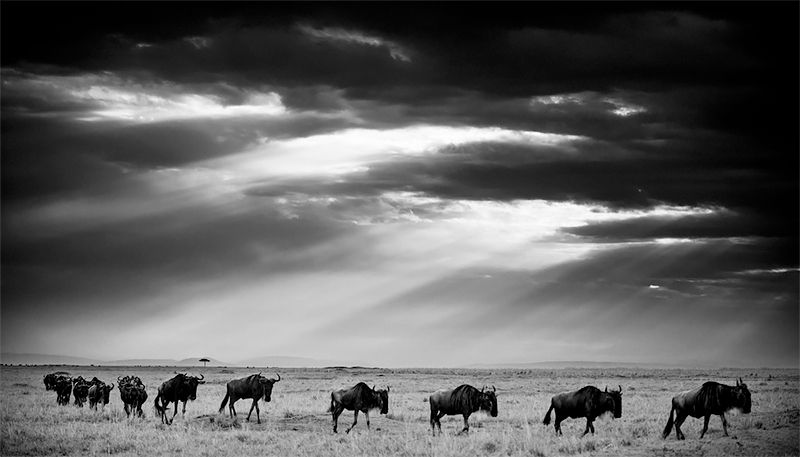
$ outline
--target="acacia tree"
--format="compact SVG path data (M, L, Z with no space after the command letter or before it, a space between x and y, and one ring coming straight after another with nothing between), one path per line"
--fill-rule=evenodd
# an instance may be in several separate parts
M204 367L206 367L206 363L209 362L210 362L210 360L206 358L203 358L199 360L199 361L204 363Z

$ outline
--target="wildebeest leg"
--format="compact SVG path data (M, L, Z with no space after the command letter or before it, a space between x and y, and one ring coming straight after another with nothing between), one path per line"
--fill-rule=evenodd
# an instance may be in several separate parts
M130 417L130 413L131 413L129 404L127 403L124 404L124 408L127 417Z
M556 416L554 424L554 427L557 435L563 435L563 433L561 429L561 422L567 417L563 415L557 410L556 411Z
M582 436L582 437L586 435L590 430L594 435L594 428L592 423L592 419L589 417L587 417L586 428Z
M722 421L724 436L729 436L727 432L727 421L725 416L723 412L720 416Z
M680 427L689 415L683 411L679 411L676 418L675 423L676 437L680 440L684 440L685 436L681 430Z
M468 433L469 429L468 419L470 415L468 412L467 414L463 414L464 426L464 428L459 433L459 435L464 433Z
M704 423L703 428L701 433L700 438L703 438L704 435L707 431L710 418L711 415L710 414L706 414L704 417Z
M230 417L232 417L232 418L236 416L236 412L234 406L235 401L232 397L230 402L229 409Z
M247 417L248 422L250 418L254 407L257 413L257 423L260 424L260 413L259 408L257 402L259 401L256 399L254 399L251 408Z
M355 409L354 416L354 421L352 425L346 430L346 433L348 433L354 428L357 423L357 418L359 410L357 409Z
M174 413L172 417L169 422L169 424L172 424L174 420L174 418L177 414L178 410L179 402L176 398L174 405ZM166 408L166 405L165 406Z
M370 430L369 409L366 411L365 412L366 420L368 431Z
M440 434L441 436L441 426L440 419L446 414L443 412L439 412L436 416L436 417L435 421Z
M340 405L337 405L332 408L333 426L333 431L334 433L338 433L338 419L339 415L343 412L344 408L344 407Z

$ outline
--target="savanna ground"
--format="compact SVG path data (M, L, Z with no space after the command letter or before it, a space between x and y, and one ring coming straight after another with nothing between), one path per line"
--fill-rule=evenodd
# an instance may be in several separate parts
M2 392L0 450L1 455L163 455L216 456L285 455L400 456L529 455L536 456L595 455L717 456L800 455L800 377L797 370L663 369L456 370L452 369L279 369L283 380L275 385L271 404L260 403L263 424L256 424L255 411L250 422L244 422L251 400L237 402L238 419L234 421L217 413L228 381L260 371L272 378L276 369L218 368L191 368L189 374L204 373L206 383L199 386L197 400L188 404L185 418L179 412L172 426L162 425L152 408L158 385L173 376L174 367L65 367L3 366L0 370ZM689 418L682 428L688 439L661 438L674 394L712 380L732 385L741 376L752 392L752 414L729 416L729 437L724 437L719 416L712 417L706 437L698 439L703 420ZM148 390L144 419L127 419L116 387L112 392L110 404L103 410L56 405L56 393L45 389L41 380L45 374L61 370L90 379L95 376L109 383L126 374L140 375ZM596 434L581 438L586 420L567 420L562 424L563 436L556 436L552 427L541 424L553 393L575 390L586 385L623 387L623 418L602 417L595 422ZM499 416L472 415L469 435L456 435L463 425L460 415L442 418L442 436L431 437L427 396L436 389L464 384L496 386L498 392ZM391 385L389 415L371 414L371 429L368 433L363 413L351 434L343 433L352 422L352 411L340 416L340 434L332 435L331 416L327 413L332 389L351 386L360 380L384 388Z

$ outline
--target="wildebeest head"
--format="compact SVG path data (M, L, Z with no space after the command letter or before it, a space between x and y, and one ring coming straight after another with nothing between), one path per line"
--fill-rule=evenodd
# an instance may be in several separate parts
M264 402L271 402L271 395L273 387L276 382L280 381L280 375L276 373L278 377L277 379L273 378L269 379L261 376L259 378L259 382L263 388L263 394L262 398Z
M110 393L113 389L114 387L113 383L108 385L104 385L101 387L102 391L103 400L103 404L108 404L110 400Z
M743 413L748 414L751 412L751 396L746 384L742 382L741 378L738 378L736 386L733 390L734 407L741 409Z
M621 418L622 412L622 388L620 384L618 391L608 391L607 386L605 390L606 398L604 411L613 412L613 418Z
M64 405L68 404L70 396L71 395L73 386L71 378L68 376L58 376L56 379L54 389L57 393L57 401L59 405Z
M124 386L130 386L139 387L144 385L141 380L138 376L128 375L123 377L118 375L118 385L121 389Z
M88 395L88 391L92 384L88 383L81 377L73 380L73 391L76 397L84 398Z
M388 408L389 400L388 396L390 389L389 385L386 389L375 390L375 386L373 386L373 394L377 396L380 400L381 407L380 408L380 414L388 414Z
M479 401L479 409L487 412L493 417L497 417L498 413L496 393L496 388L492 385L492 391L487 391L485 385L481 391Z
M188 394L188 398L193 401L196 400L197 390L197 386L200 384L204 384L204 375L201 374L201 377L189 376L184 373L181 384L183 388Z

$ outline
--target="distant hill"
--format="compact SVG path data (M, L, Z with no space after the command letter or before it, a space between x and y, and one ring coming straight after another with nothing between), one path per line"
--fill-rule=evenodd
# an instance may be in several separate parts
M203 367L204 363L200 361L201 357L178 360L172 359L128 359L107 361L76 357L41 354L0 353L0 363L17 365L21 364L36 365L66 365L129 366L165 366L188 367ZM254 358L232 363L217 360L210 357L204 357L211 360L205 364L210 367L247 367L251 366L258 367L316 367L339 366L363 366L368 367L372 365L361 362L334 360L324 360L299 357L275 356Z
M515 369L552 369L575 368L675 368L675 365L664 364L642 363L604 362L582 361L552 361L548 362L521 363L477 364L468 365L467 368L498 369L506 368Z
M0 363L7 364L51 365L99 365L103 363L97 360L85 358L77 357L42 354L34 354L0 353Z
M99 364L103 366L179 366L179 361L172 359L124 359L122 360L104 361ZM201 367L203 363L197 362ZM197 358L192 360L198 360Z
M188 358L180 360L170 359L129 359L109 361L100 362L99 364L105 366L165 366L188 367L203 367L204 363L199 361L204 357ZM204 366L213 367L236 366L238 364L227 363L209 357L205 357L209 360Z
M342 366L364 366L368 367L372 365L361 362L334 360L324 360L299 357L277 356L262 357L244 360L238 363L239 366L281 367L319 367Z

